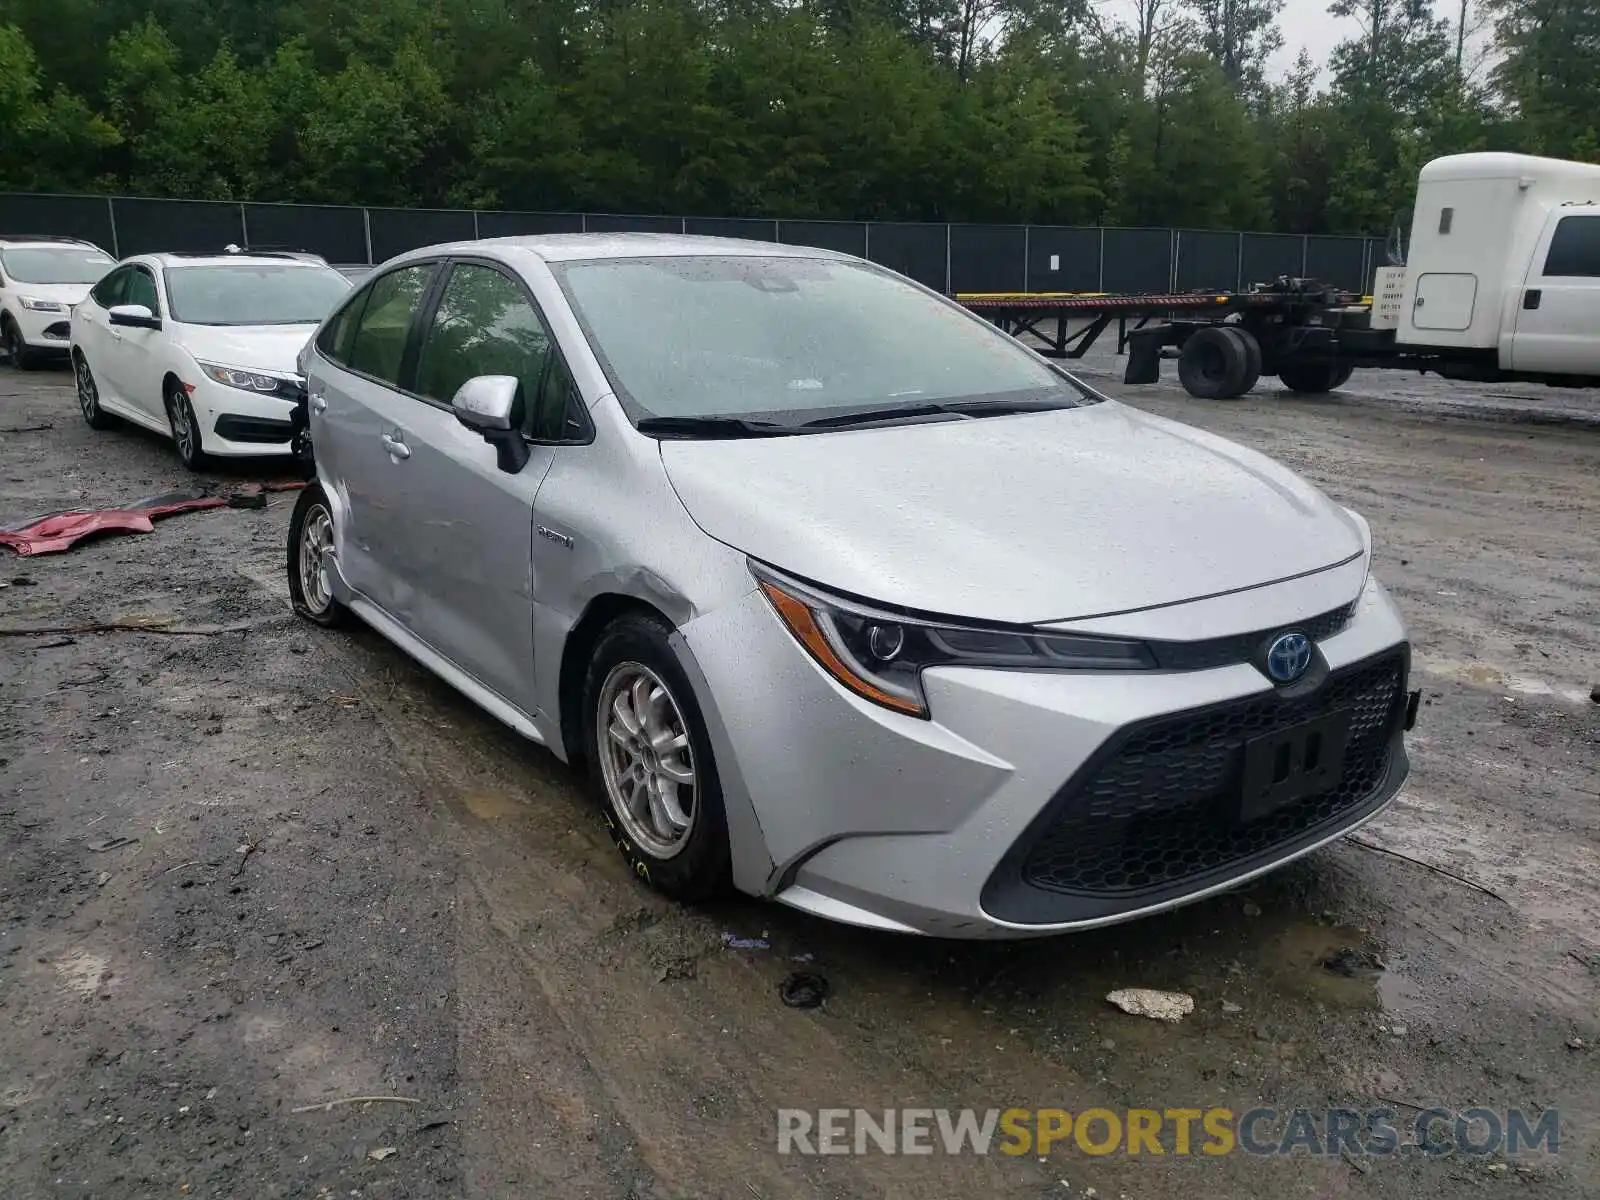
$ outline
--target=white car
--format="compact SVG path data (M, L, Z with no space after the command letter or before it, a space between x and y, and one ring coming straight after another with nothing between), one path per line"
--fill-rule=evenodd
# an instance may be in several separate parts
M171 437L184 464L203 470L209 457L292 454L292 414L305 389L296 358L320 320L350 291L350 281L326 264L273 253L204 255L162 253L131 256L106 275L71 313L71 352L80 406L91 428L103 429L119 417Z
M83 300L92 286L116 265L113 257L95 244L72 238L29 235L0 235L0 350L15 368L32 369L51 357L66 357L69 345L69 317L72 307Z

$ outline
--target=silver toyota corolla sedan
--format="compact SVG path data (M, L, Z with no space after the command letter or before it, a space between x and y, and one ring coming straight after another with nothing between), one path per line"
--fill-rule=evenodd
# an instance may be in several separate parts
M1116 403L944 297L867 261L819 250L721 239L640 235L571 235L470 241L412 251L377 268L321 326L301 357L314 476L293 513L286 566L296 609L325 626L355 615L504 722L589 772L614 843L641 880L680 900L701 900L728 886L859 926L960 937L1028 936L1108 924L1189 902L1296 859L1370 819L1394 796L1409 770L1403 737L1415 716L1406 629L1370 568L1368 524L1274 461L1220 438Z

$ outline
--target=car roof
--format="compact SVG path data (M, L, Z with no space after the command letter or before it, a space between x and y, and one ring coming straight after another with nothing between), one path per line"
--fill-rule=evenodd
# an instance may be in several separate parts
M621 233L581 233L522 235L476 239L420 247L396 258L470 253L487 249L506 249L526 251L549 263L621 258L714 255L750 257L851 259L857 256L810 246L781 244L756 240L700 235L625 232Z
M104 253L109 253L98 245L88 240L65 236L22 234L0 234L0 248L43 247L53 246L65 248L73 247L90 249Z
M270 265L293 267L327 268L328 264L320 259L307 259L280 253L222 253L212 254L169 252L153 252L131 256L123 261L136 261L155 264L165 267L185 266Z

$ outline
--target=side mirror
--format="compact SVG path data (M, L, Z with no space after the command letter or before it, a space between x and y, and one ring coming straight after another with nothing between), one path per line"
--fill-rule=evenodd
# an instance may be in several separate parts
M452 401L452 410L462 425L477 432L496 449L498 468L510 474L520 473L531 454L522 432L524 401L520 379L507 375L486 375L471 378L461 385Z
M160 329L162 325L161 320L155 316L147 306L134 304L113 306L109 311L109 323L116 326L152 329Z

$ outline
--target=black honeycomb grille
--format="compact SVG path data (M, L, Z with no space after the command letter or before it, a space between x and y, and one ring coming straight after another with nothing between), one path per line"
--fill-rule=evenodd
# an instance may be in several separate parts
M1388 773L1392 735L1404 688L1404 658L1394 656L1331 676L1313 696L1288 701L1274 693L1170 718L1141 727L1075 788L1054 821L1045 828L1023 861L1024 881L1051 891L1122 895L1162 889L1219 870L1309 834L1361 806L1381 787ZM1247 824L1239 820L1244 742L1339 710L1350 710L1352 723L1342 776L1334 789L1295 801Z

